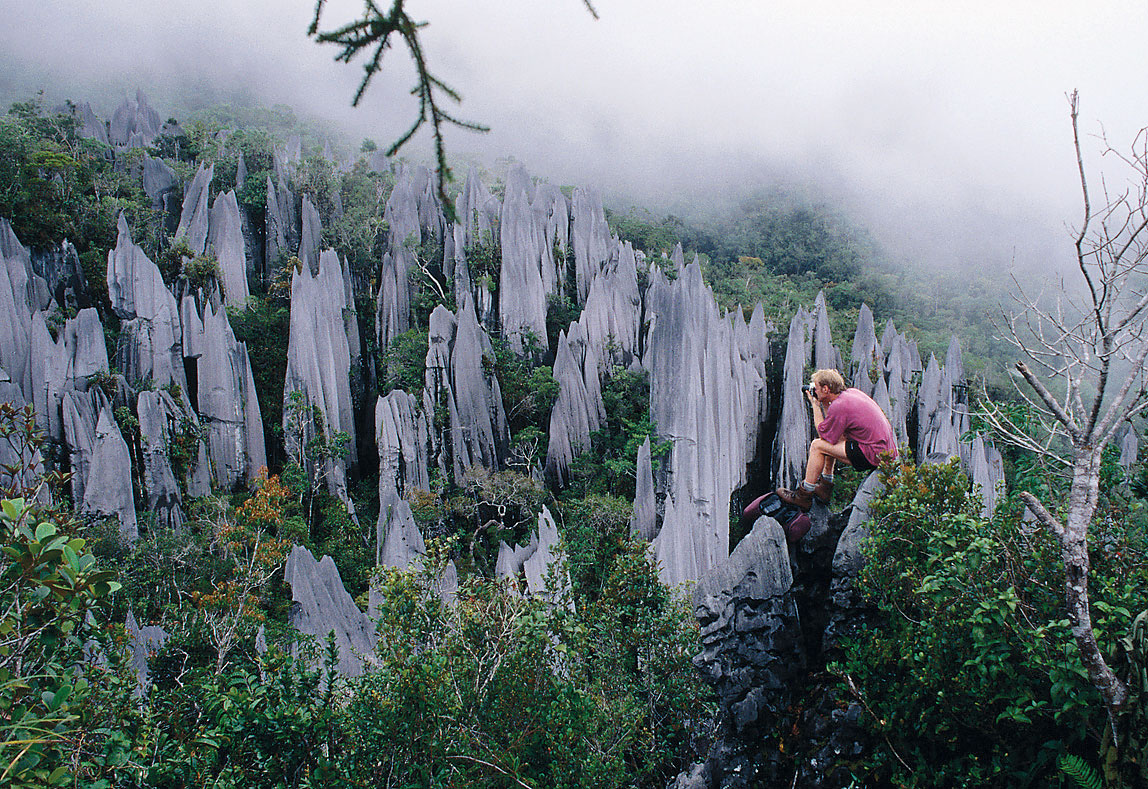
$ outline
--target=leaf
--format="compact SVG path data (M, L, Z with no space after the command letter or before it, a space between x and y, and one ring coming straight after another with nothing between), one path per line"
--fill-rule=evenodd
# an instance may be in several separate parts
M48 539L56 534L57 530L55 526L49 522L44 521L38 524L35 530L35 539L37 542L44 543Z
M0 504L4 518L13 522L18 521L25 510L25 502L23 498L5 499Z

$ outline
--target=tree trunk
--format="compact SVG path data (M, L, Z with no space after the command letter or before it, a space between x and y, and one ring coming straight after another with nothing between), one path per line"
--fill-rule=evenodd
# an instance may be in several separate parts
M1096 508L1100 475L1100 464L1103 447L1078 452L1074 465L1066 523L1061 539L1065 578L1066 605L1074 636L1090 680L1099 692L1113 719L1116 713L1127 701L1127 688L1115 675L1106 662L1097 644L1091 620L1087 583L1089 574L1088 529Z

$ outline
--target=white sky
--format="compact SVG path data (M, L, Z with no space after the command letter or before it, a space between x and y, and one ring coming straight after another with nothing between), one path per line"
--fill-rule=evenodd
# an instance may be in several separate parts
M630 195L655 207L699 206L783 179L805 185L856 215L897 256L939 263L1040 264L1067 254L1064 224L1075 220L1079 204L1065 92L1081 90L1083 129L1096 133L1102 121L1112 141L1125 146L1148 120L1148 93L1140 83L1148 71L1148 5L1142 2L811 0L803 3L742 0L595 0L601 19L595 22L578 0L408 0L411 14L431 22L424 36L433 71L465 96L457 114L492 126L487 136L450 132L449 150L479 155L488 163L512 154L534 173L556 182L599 185L610 195ZM399 50L357 111L348 109L359 69L332 63L333 51L305 39L313 0L0 0L1 93L20 94L42 86L51 99L94 97L97 111L109 115L114 96L142 87L165 116L173 110L160 97L174 89L226 90L243 83L260 100L285 103L350 125L353 134L386 142L404 127L412 109L402 98L412 79ZM353 18L362 6L357 0L330 0L326 24Z

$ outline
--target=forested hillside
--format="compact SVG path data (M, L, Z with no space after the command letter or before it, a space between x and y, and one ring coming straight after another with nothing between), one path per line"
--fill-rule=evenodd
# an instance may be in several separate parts
M1038 415L1000 386L1009 356L988 321L1007 286L999 278L903 270L835 210L763 190L717 221L610 208L589 185L552 185L516 164L451 182L445 206L426 167L385 158L371 139L353 144L283 108L220 107L165 121L141 93L102 119L88 104L17 103L0 121L0 457L6 551L0 648L1 778L18 786L655 786L1046 785L1070 778L1139 781L1148 729L1138 689L1116 728L1127 740L1116 759L1110 721L1079 660L1063 601L1056 540L1025 521L1017 492L1063 500L1067 481L1053 461L1010 447L977 410L980 392L1039 431ZM869 477L844 471L829 508L816 506L810 536L792 543L774 520L739 517L751 498L801 477L812 426L799 389L816 367L836 367L886 409L903 448L901 459ZM1103 650L1134 686L1144 664L1145 552L1146 484L1131 424L1105 458L1092 552L1094 616Z

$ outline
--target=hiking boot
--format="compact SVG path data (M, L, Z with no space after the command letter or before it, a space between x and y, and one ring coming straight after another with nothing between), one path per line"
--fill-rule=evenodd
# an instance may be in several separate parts
M800 487L794 490L783 488L776 489L776 494L782 502L800 509L804 511L808 511L812 504L812 492Z
M830 501L834 483L821 479L816 485L812 493L822 504L828 505Z

